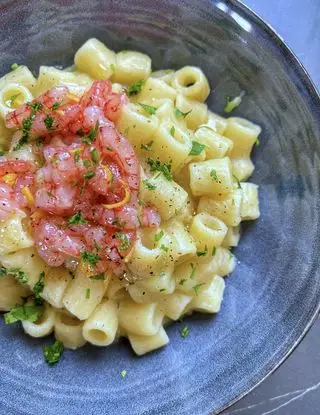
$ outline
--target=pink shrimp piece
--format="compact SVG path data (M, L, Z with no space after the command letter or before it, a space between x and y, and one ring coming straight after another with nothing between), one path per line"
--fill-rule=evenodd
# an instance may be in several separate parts
M142 211L141 220L141 226L144 227L157 228L159 227L161 222L161 218L159 214L155 208L146 206L148 207L143 207Z
M10 213L19 208L19 202L16 200L14 190L13 192L12 188L4 183L0 182L0 220L5 220L10 214Z
M108 97L112 92L112 87L110 81L94 81L90 89L83 95L80 101L81 108L85 108L91 106L96 106L102 108L104 107L105 102Z
M121 97L119 94L115 93L111 93L107 99L107 100L104 106L104 112L107 118L110 120L115 121L118 116L120 111L121 105Z
M5 122L7 128L19 128L22 124L24 120L32 115L32 104L38 103L47 108L51 108L56 102L60 104L66 96L68 92L68 87L55 87L45 93L41 95L30 103L24 104L14 111L10 112L6 117ZM38 116L42 116L40 117L43 118L42 108L40 108Z
M6 174L11 173L21 174L30 172L31 173L35 171L36 167L33 163L27 161L21 160L1 160L0 163L0 176L2 176Z
M63 264L68 257L80 257L80 252L84 249L84 245L80 238L69 236L65 231L61 229L53 222L48 219L41 219L34 227L34 236L39 255L43 258L46 263L51 266L59 266Z

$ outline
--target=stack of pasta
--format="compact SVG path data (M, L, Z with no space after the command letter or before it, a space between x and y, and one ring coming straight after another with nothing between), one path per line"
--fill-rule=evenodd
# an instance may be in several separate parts
M246 181L255 169L249 155L261 131L260 127L242 118L232 117L227 119L210 111L205 103L210 91L207 79L200 68L189 66L176 70L151 71L151 59L143 53L130 51L113 52L97 39L89 39L75 54L75 66L62 70L41 65L37 80L26 66L20 66L0 79L0 112L2 117L14 109L56 85L66 85L73 94L80 97L90 86L94 79L111 79L113 91L128 93L128 100L114 124L133 146L141 164L142 177L139 197L140 205L153 205L161 215L161 225L158 229L141 228L129 254L124 258L127 272L122 279L109 274L104 280L91 280L81 262L72 276L66 267L49 267L38 255L28 223L29 218L24 211L13 212L10 218L0 223L0 260L3 268L0 278L0 311L7 311L20 304L33 293L44 300L44 310L40 318L21 318L24 331L35 337L42 337L54 332L56 338L68 348L75 349L89 342L98 346L108 346L120 336L127 337L136 353L140 355L165 345L169 340L162 325L192 312L216 313L220 310L225 284L223 277L233 272L236 261L229 248L237 246L240 236L240 222L259 218L258 187ZM31 145L27 144L20 149L10 147L11 131L0 120L0 144L10 159L36 160Z

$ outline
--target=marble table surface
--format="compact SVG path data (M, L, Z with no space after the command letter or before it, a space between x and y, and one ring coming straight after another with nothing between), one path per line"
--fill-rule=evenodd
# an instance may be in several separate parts
M278 370L268 378L251 393L222 414L226 415L265 415L269 414L284 415L320 415L320 319L318 319L300 345ZM305 66L319 91L320 89L320 0L243 0L243 2L253 10L276 30Z

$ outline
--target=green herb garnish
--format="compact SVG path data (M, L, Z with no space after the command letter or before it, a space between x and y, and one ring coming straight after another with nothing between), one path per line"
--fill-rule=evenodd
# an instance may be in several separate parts
M95 266L97 263L101 258L96 254L86 251L82 251L81 254L82 259L84 262L88 262L91 266Z
M139 103L139 104L149 115L153 115L156 114L157 108L153 106L145 104Z
M73 225L81 225L89 223L83 218L81 211L77 211L75 214L68 219L68 222Z
M85 291L85 298L88 299L90 298L90 288L87 288Z
M213 247L212 250L212 256L215 256L216 252L216 247Z
M160 247L160 249L164 251L164 252L168 252L169 248L166 246L162 244Z
M157 242L161 240L164 235L164 231L163 230L159 231L159 232L155 234L154 240Z
M190 279L193 279L196 271L196 268L193 263L190 264L192 271L191 269Z
M88 277L92 280L105 280L105 274L101 273L103 274L98 274Z
M49 131L52 130L54 119L52 117L48 116L44 119L44 123L48 131L49 129Z
M84 179L88 180L92 179L95 175L95 172L93 171L89 171L83 175Z
M44 283L45 273L42 271L39 276L39 278L36 284L34 285L33 289L35 301L36 306L37 305L42 305L42 300L41 295L43 291L44 287Z
M151 158L149 158L148 157L147 162L150 167L151 171L157 171L161 172L168 181L172 181L171 168L171 164L169 164L163 163L158 160L155 160Z
M189 335L190 331L187 325L183 327L180 331L180 335L183 339L184 338Z
M122 233L118 232L114 235L121 241L121 244L119 248L120 251L126 251L130 246L130 241L127 235L126 235Z
M58 341L54 341L56 342L51 345L45 346L43 352L45 360L48 365L53 365L59 362L62 356L64 350L64 346L62 342Z
M41 306L33 305L18 305L14 307L10 310L10 311L4 314L4 318L5 324L12 324L19 321L25 321L34 322L38 320L41 316L44 310L45 309Z
M127 373L127 371L126 370L122 370L120 373L121 377L124 378L126 377Z
M170 133L173 138L175 133L175 128L173 125L170 130Z
M181 286L188 280L186 279L182 279L179 281L179 285L181 285Z
M98 132L99 126L99 122L97 121L94 128L90 130L88 134L82 138L82 142L84 142L90 145L94 142Z
M93 163L97 165L98 164L100 160L100 156L99 152L96 148L91 151L91 158L93 162Z
M245 94L244 91L242 91L239 96L238 96L232 99L229 95L226 99L226 104L224 110L225 113L229 113L231 112L241 104L242 98L244 95Z
M157 186L151 183L146 179L142 181L144 182L143 183L148 190L155 190Z
M217 173L215 169L212 169L210 173L210 177L215 181L218 182L219 179L218 178Z
M183 112L179 109L176 106L175 110L175 114L177 117L181 117L185 118L186 116L192 112L192 108L191 110L187 112Z
M145 80L139 80L134 83L127 88L127 92L128 96L136 95L141 92L141 90L145 83Z
M147 151L151 151L151 147L153 143L153 141L148 142L150 143L145 144L141 144L140 147L141 149Z
M7 275L9 275L14 276L17 280L18 281L22 284L27 284L29 280L27 275L26 275L24 271L19 268L10 268L12 269L7 269Z
M238 190L239 189L243 188L241 186L241 184L239 180L236 175L232 174L234 175L232 175L235 180L236 180L238 186Z
M197 285L193 286L194 292L195 290L196 295L198 295L200 288L200 287L204 285L204 283L198 283L200 284L195 284Z
M200 155L206 146L206 145L200 143L196 141L192 141L192 148L190 152L189 151L189 155L197 156Z
M57 110L61 104L62 103L56 102L52 105L51 109L53 110Z
M15 70L20 66L16 63L13 63L11 66L11 70L14 71Z
M202 251L197 251L196 253L198 257L203 256L204 256L208 253L208 249L206 244L205 247L206 248Z

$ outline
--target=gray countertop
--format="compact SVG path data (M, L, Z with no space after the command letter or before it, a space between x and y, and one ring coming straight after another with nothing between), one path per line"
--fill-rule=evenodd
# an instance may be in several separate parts
M299 346L278 370L246 397L224 413L224 415L265 415L269 414L286 415L320 415L320 322L319 318L310 331ZM320 0L242 0L245 4L271 25L279 34L302 62L312 78L319 91L320 89Z

